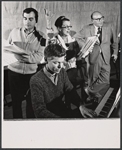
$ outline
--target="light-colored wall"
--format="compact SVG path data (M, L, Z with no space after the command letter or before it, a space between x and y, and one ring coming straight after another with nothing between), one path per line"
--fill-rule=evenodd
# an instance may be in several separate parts
M101 12L102 12L105 17L105 21L111 22L115 24L117 34L119 33L120 29L120 2L118 1L90 1L92 2L84 1L9 1L11 2L3 1L2 4L2 29L4 37L5 38L7 38L8 34L8 30L13 28L15 27L22 26L22 12L25 8L30 7L32 7L36 9L39 13L39 20L37 26L38 29L45 33L46 33L46 22L45 18L44 11L45 8L49 10L54 14L52 18L52 25L54 28L55 30L54 23L55 21L59 16L64 15L68 18L69 18L73 27L72 29L77 32L78 31L85 25L89 23L90 23L91 19L90 18L92 12L97 10Z

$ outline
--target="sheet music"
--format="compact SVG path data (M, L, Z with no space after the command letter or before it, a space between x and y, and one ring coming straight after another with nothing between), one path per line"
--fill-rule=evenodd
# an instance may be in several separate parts
M78 59L84 58L92 51L93 47L96 42L97 40L98 42L98 36L91 36L93 37L88 37L85 43L80 51L78 55L79 55Z
M115 105L119 100L119 99L121 96L120 87L118 91L119 92L117 92L115 100Z
M111 110L110 110L108 115L107 116L107 117L111 117L110 116L114 109L117 105L120 100L121 95L120 88L119 88L118 92L117 92L115 100L111 108Z
M15 42L13 45L9 44L3 47L3 50L7 52L12 53L24 55L28 55L24 50L19 47L15 45Z
M3 66L8 66L8 65L13 63L17 61L19 61L15 58L14 54L27 55L28 55L20 46L22 45L18 42L14 42L14 44L12 45L7 43L7 41L3 41L3 47L2 45L3 53L3 59L2 63L3 61Z
M13 63L17 61L17 60L14 55L14 54L3 52L3 66L8 66L8 65Z

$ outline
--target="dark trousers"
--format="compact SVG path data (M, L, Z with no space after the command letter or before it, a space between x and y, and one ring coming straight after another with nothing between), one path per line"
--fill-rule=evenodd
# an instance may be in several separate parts
M10 70L8 70L8 77L10 90L12 101L13 118L20 118L24 117L22 115L22 110L21 106L22 104L22 100L23 100L26 98L24 97L26 93L29 88L29 84L30 78L31 78L33 74L22 74L16 73ZM32 107L30 102L27 101L26 104L26 117L28 117L27 114L28 114L27 111Z
M100 51L100 46L99 45L95 45L93 49L92 53L90 53L88 57L89 57L89 66L90 64L88 73L89 75L89 83L91 86L98 77L100 72L100 70L101 67L98 62L100 58L100 54L101 56Z
M96 93L100 91L101 89L105 88L106 85L110 84L110 64L106 64L102 53L100 53L100 47L97 45L95 45L95 46L92 53L89 56L89 61L90 65L89 70L89 85L90 89L89 89L91 93Z

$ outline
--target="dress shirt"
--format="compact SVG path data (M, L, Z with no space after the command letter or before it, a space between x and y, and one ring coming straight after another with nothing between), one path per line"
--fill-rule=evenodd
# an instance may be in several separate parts
M95 29L95 35L99 34L98 33L98 28L100 28L101 31L102 27L97 27L97 26L94 25Z
M95 29L95 35L98 35L98 28L100 28L94 25ZM100 48L100 52L101 54L101 50ZM102 27L101 26L101 28L102 28Z
M46 65L43 69L44 72L47 77L56 85L57 85L58 78L58 74L57 73L51 74L46 67Z
M95 35L97 35L98 29L98 27L94 25L95 29Z
M27 29L23 27L23 29L25 33L26 38L33 36L32 35L35 31L35 29L34 29L30 32L29 33Z
M101 44L102 38L102 30L100 26L98 29L97 35L98 33L99 37L98 37Z

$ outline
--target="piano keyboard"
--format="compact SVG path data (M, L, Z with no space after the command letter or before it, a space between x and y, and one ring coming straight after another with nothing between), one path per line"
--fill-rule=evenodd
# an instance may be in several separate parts
M113 106L115 102L117 90L115 87L115 89L113 88L109 88L109 90L108 90L103 98L96 108L95 110L96 114L97 112L98 118L106 118L110 117L110 115L112 112Z
M110 116L113 111L115 107L117 107L119 101L121 96L120 89L119 87L118 93L117 91L116 97L111 109L108 114L107 117L107 118L110 117Z

